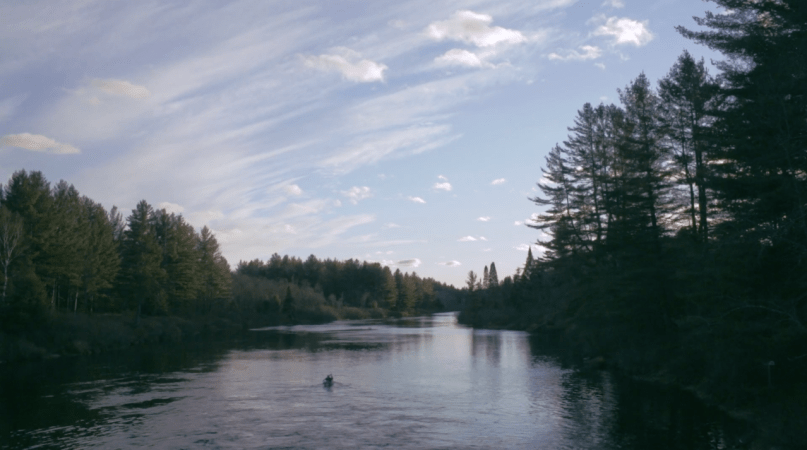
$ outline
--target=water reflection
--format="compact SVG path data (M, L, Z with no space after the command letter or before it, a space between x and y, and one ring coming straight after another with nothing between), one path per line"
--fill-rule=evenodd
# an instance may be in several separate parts
M717 414L678 394L616 378L608 372L575 370L551 340L511 331L472 330L457 325L453 314L385 321L373 320L255 330L246 338L227 347L212 345L160 348L98 358L55 361L0 369L0 448L126 448L155 445L162 448L212 447L217 448L356 448L381 445L402 448L549 448L553 449L610 448L706 449L729 448L723 435L727 426ZM335 385L323 389L322 378L332 372Z

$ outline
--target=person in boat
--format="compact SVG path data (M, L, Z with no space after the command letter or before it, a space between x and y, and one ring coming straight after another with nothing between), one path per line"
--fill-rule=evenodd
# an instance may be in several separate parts
M329 387L333 385L333 379L332 374L330 374L323 380L323 384L325 387Z

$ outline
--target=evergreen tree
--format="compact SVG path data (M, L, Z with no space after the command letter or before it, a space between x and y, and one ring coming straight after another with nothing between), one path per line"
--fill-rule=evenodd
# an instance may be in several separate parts
M90 312L94 311L99 296L108 297L120 268L120 256L114 238L114 231L104 207L83 196L81 200L83 213L82 228L87 245L82 248L80 271L81 276L80 285L80 290L86 304L86 309ZM79 305L74 304L74 312Z
M484 266L482 281L482 288L485 289L489 287L489 280L490 280L489 276L488 265Z
M3 272L3 280L2 297L0 297L0 305L5 305L9 281L9 270L13 262L18 259L23 251L23 223L22 218L18 215L8 210L4 205L0 205L0 262ZM0 188L0 193L2 193L2 188Z
M495 287L499 285L498 277L495 265L496 264L492 262L490 266L488 278L488 286L490 286Z
M702 59L697 63L688 52L684 51L673 66L666 77L659 81L659 96L662 102L662 116L667 128L674 153L674 159L679 165L683 173L678 184L686 184L689 196L689 212L692 230L698 235L700 241L705 242L708 237L708 218L707 181L709 177L708 153L709 139L709 128L714 117L708 112L715 109L715 102L718 86L710 77ZM695 186L698 190L696 202Z
M215 301L229 298L230 282L230 275L229 266L226 260L221 254L218 243L210 229L206 225L202 229L197 242L197 251L199 259L198 271L200 276L200 300L204 311L210 311ZM275 270L280 272L282 268L278 265Z
M156 238L156 233L152 222L153 214L152 208L145 200L141 200L127 219L128 226L124 233L121 256L120 286L123 296L128 299L131 305L136 305L138 319L142 313L158 314L167 312L167 305L162 287L165 277L165 271L161 268L162 252Z

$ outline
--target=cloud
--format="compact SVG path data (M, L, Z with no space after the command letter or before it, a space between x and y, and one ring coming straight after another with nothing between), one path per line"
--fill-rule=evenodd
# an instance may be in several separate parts
M322 54L318 56L309 56L304 58L306 65L319 70L340 72L345 79L356 82L375 82L384 80L384 71L389 68L384 64L365 59L358 60L359 56L357 52L347 49L339 49L343 55L333 54Z
M449 191L453 190L451 184L447 182L442 182L444 183L435 183L433 187L435 189Z
M425 200L419 197L415 197L409 196L408 199L409 200L413 202L418 203L425 204L426 202Z
M445 181L449 180L446 178L448 177L446 177L442 175L438 175L438 179Z
M162 202L158 204L158 209L164 209L167 213L172 214L170 213L178 214L182 213L185 208L175 203L166 202Z
M614 8L623 8L625 5L623 1L621 0L606 0L600 5L604 7L608 6Z
M435 63L439 65L448 66L485 67L493 67L493 64L485 61L478 55L465 49L451 49L444 54L434 59Z
M459 266L462 264L458 261L454 260L445 262L439 262L438 264L443 266L454 267Z
M489 26L493 19L490 15L482 14L467 10L461 10L454 13L449 20L432 22L426 29L426 35L432 39L439 40L447 39L469 43L481 47L490 47L500 44L514 44L524 42L528 39L520 31Z
M514 248L514 249L525 252L529 250L531 248L535 248L535 246L534 245L526 244L522 244L520 245Z
M78 154L82 152L79 149L71 145L58 142L45 136L25 133L13 134L3 136L0 140L0 145L17 147L29 150L57 154Z
M294 184L289 184L291 185L285 185L283 188L284 190L288 195L297 196L301 195L303 191L302 190L298 185Z
M472 236L468 235L470 236L468 236L463 237L457 240L460 242L465 242L476 241L477 239Z
M516 226L520 226L524 225L524 222L522 221L515 221L514 224Z
M127 81L111 79L107 80L95 79L97 80L92 80L91 85L111 94L116 95L129 97L135 99L144 99L151 96L151 92L146 87L133 84Z
M502 184L506 182L506 179L504 178L498 178L500 179L496 179L491 182L491 185L498 185Z
M594 65L599 68L603 70L605 70L606 67L605 64L601 63L595 63Z
M627 44L632 44L638 47L645 45L651 41L654 37L647 27L649 21L637 21L632 19L612 17L606 19L602 14L591 19L596 22L601 22L605 20L605 23L599 26L592 34L598 36L611 36L615 39L614 43L618 45Z
M361 200L371 197L372 195L369 187L366 186L360 187L355 186L347 191L342 191L342 194L348 197L353 204L357 204Z
M487 222L491 220L491 217L487 216L483 216L476 219L478 221Z
M481 236L478 238L482 241L487 241L488 239L483 236Z
M387 229L400 228L401 226L397 224L393 223L389 222L391 223L384 224L382 227L382 228Z
M406 267L417 267L421 264L421 260L417 258L412 259L402 260L401 260L396 263L397 266Z
M601 57L601 50L595 46L585 45L580 47L582 53L575 50L567 51L565 56L562 56L557 53L549 53L548 58L552 60L571 61L582 61L590 59L595 59Z

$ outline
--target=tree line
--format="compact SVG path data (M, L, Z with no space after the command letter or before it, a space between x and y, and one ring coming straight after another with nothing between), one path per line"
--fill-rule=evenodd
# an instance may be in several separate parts
M398 268L394 272L387 266L350 259L343 261L330 259L320 260L311 254L306 260L287 255L282 257L276 253L265 262L258 259L239 262L233 280L234 299L240 309L251 310L283 316L306 314L310 316L328 314L340 317L338 311L344 308L360 308L386 311L401 314L408 314L418 311L431 311L440 310L453 299L454 288L429 278L421 278L414 272L405 274Z
M100 204L79 193L74 186L62 180L52 187L41 172L20 170L12 175L6 186L0 186L0 264L2 268L2 294L0 304L6 316L18 319L40 317L45 311L82 312L119 312L127 310L152 315L205 313L230 299L230 269L211 230L204 226L199 233L180 215L154 208L143 199L125 220L116 206L108 211Z
M549 237L537 243L546 251L537 260L530 252L522 270L514 276L512 290L495 302L468 304L461 318L470 323L566 330L590 353L611 353L619 366L642 372L665 371L739 404L752 402L757 388L768 385L767 370L773 370L773 383L796 390L807 367L807 71L807 4L794 0L713 0L728 11L695 19L706 31L677 28L684 36L722 52L728 59L717 63L721 74L714 76L685 50L655 87L642 73L619 92L620 105L583 105L575 117L567 139L550 150L537 185L540 194L531 199L541 210L531 225Z

